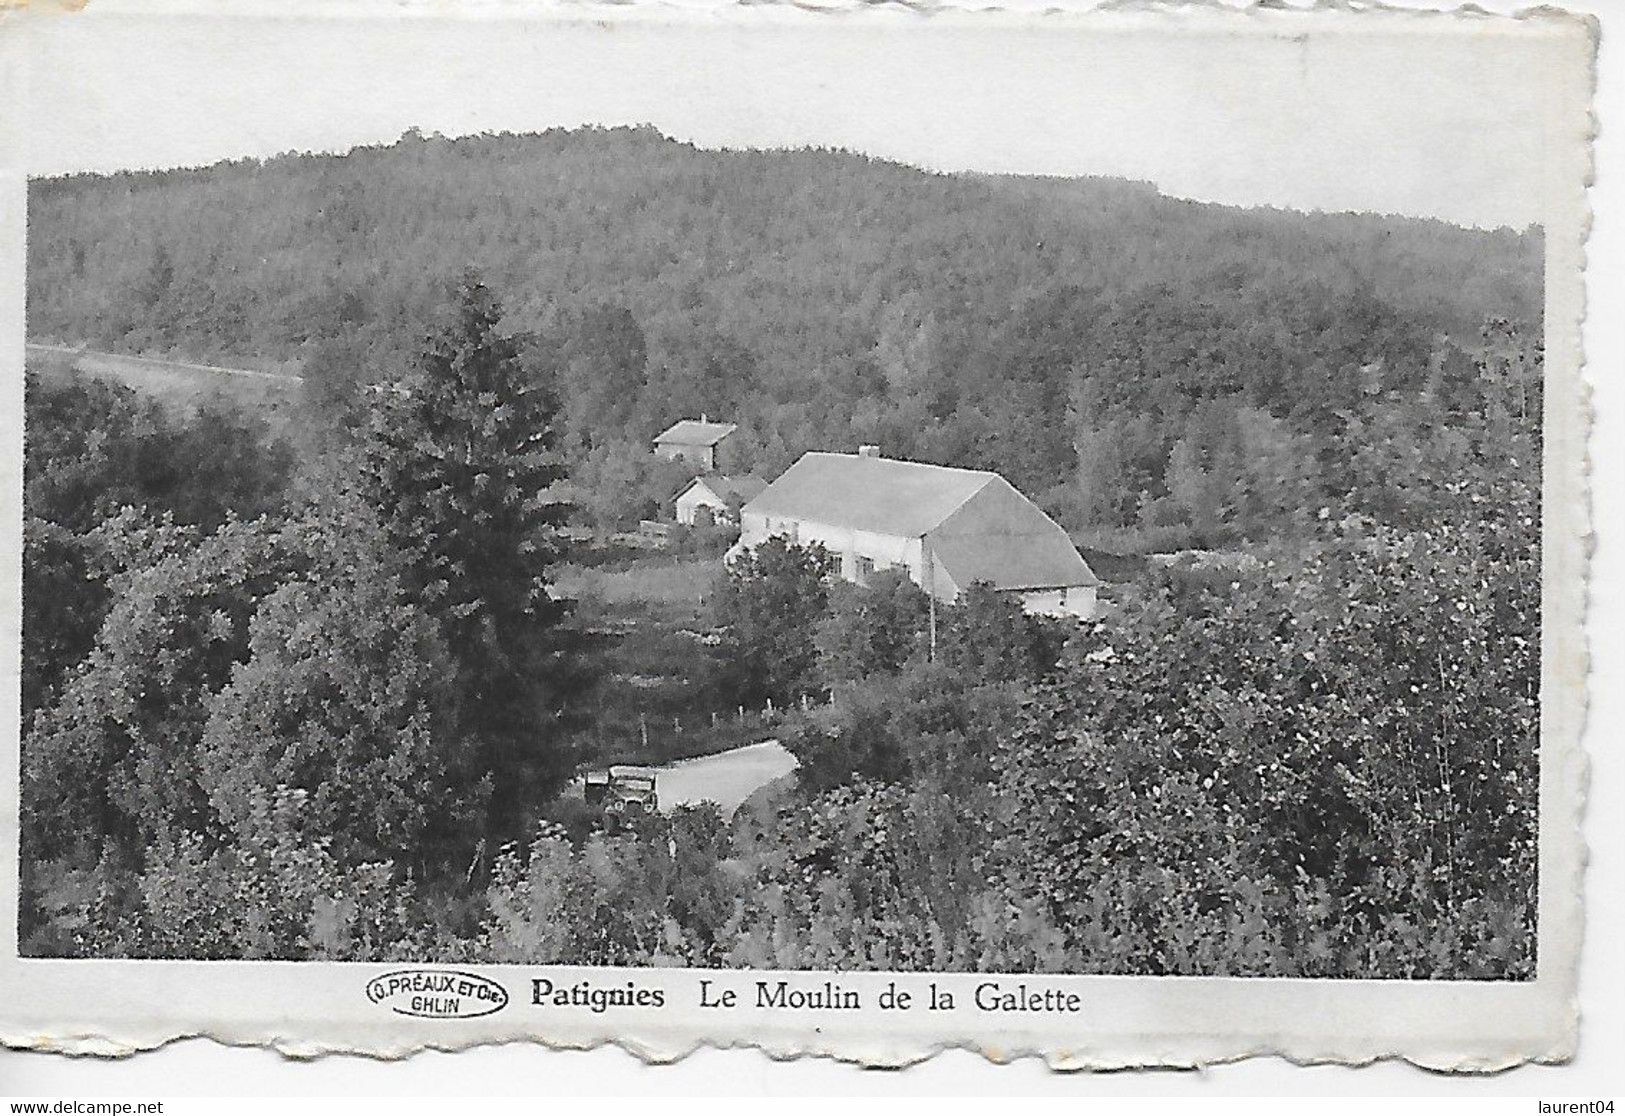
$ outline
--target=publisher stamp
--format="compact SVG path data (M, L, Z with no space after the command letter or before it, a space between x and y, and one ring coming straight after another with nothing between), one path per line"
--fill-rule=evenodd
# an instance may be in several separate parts
M398 970L376 977L367 983L366 994L369 1001L387 1007L396 1014L428 1019L467 1019L493 1014L507 1006L509 998L505 987L488 977L468 972L431 969Z

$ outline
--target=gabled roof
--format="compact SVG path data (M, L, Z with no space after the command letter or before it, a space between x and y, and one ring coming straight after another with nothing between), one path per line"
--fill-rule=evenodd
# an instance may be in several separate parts
M951 533L931 537L931 552L960 588L967 588L978 582L984 582L999 590L1029 590L1095 586L1099 580L1063 531L1055 524L1055 530L1016 535L962 535Z
M790 518L905 537L917 537L931 531L985 486L997 479L996 474L871 456L808 452L748 504L744 511L768 516Z
M684 419L678 421L654 439L656 444L672 444L688 446L714 446L737 429L736 424Z
M738 500L741 504L752 499L767 487L767 482L752 474L740 476L728 476L711 474L696 477L679 491L678 496L685 494L697 485L703 485L719 498L725 501Z
M907 538L929 535L931 552L961 589L982 581L1002 590L1045 589L1098 585L1098 580L1064 530L1037 506L995 473L930 465L880 457L809 452L744 507L747 514L804 521Z

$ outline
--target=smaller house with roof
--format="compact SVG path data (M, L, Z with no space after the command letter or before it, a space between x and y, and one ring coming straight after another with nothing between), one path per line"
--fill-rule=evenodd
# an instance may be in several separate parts
M737 523L740 508L767 487L767 483L755 475L729 476L711 474L696 477L678 493L675 499L675 518L678 523L689 526L705 523Z
M810 452L741 508L741 535L729 558L777 535L799 544L819 544L837 558L842 578L862 585L875 570L902 569L920 587L941 601L951 602L979 582L1018 597L1028 613L1086 618L1094 614L1099 581L1064 530L1035 504L996 473L883 458L876 447L865 446L856 455Z
M707 472L715 472L719 466L721 445L737 430L736 424L713 422L703 413L699 419L681 419L654 439L654 454L661 459L687 461Z

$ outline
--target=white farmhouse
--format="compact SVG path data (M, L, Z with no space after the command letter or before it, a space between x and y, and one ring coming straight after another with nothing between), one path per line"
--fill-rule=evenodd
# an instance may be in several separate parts
M735 522L738 509L765 489L767 484L755 475L729 476L710 474L695 478L675 496L675 518L678 523L693 526L706 517L713 523Z
M858 454L807 453L741 510L741 537L729 557L777 535L803 545L818 543L839 559L841 577L862 585L873 571L900 568L927 592L949 603L978 581L1019 597L1026 611L1055 616L1089 617L1095 611L1098 580L1062 527L996 473L944 467L881 457L875 447L863 447Z

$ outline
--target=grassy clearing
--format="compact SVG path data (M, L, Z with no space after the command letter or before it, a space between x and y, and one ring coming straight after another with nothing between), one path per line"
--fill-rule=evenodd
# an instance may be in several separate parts
M699 610L706 604L720 569L720 562L713 558L656 558L616 567L568 567L560 571L555 580L559 590L567 596L595 599L610 609L643 606L665 612Z
M709 597L722 566L718 557L649 556L597 566L566 566L556 572L555 589L579 602L577 617L602 640L604 680L593 695L588 749L593 762L661 763L680 758L709 754L767 738L759 711L747 711L743 717L719 687L713 650L701 638L710 625Z

